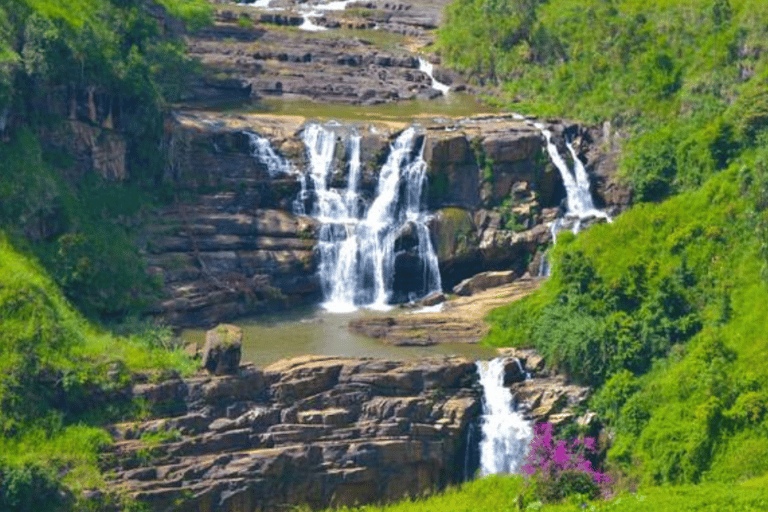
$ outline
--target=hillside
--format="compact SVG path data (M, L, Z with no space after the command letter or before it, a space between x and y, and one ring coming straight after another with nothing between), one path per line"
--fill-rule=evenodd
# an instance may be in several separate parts
M121 503L120 495L104 492L104 481L98 463L98 451L113 441L101 427L107 422L141 414L141 407L126 391L134 375L156 376L165 371L191 371L188 357L172 350L169 331L135 323L121 328L133 334L118 337L99 328L84 317L106 321L122 319L143 305L153 292L153 283L146 278L130 230L144 207L161 197L145 190L158 168L148 159L161 127L161 109L172 93L164 79L174 77L170 71L187 68L183 43L170 37L153 14L164 13L156 4L136 2L33 0L0 1L0 273L0 508L7 511L100 509ZM79 162L66 147L74 140L87 140L94 148L125 147L125 139L131 148L129 161L102 159L102 167L88 173L93 161ZM206 19L206 3L168 0L161 4L193 25ZM120 174L111 171L133 168L134 181L125 184Z
M0 376L0 503L7 511L52 510L73 510L120 498L115 495L96 495L92 503L80 491L103 488L104 482L98 466L98 450L112 442L110 436L99 427L107 422L141 414L140 404L132 400L129 392L132 376L139 372L157 373L164 370L188 372L192 368L186 355L168 350L168 334L160 330L146 330L142 333L120 338L97 329L72 308L55 284L36 263L12 248L3 234L0 238Z
M535 346L555 365L575 379L598 386L590 407L601 415L613 440L608 455L609 465L646 483L737 482L767 473L766 388L768 373L760 363L768 349L768 319L766 178L766 72L764 3L753 1L679 2L622 0L607 2L458 0L448 10L439 45L446 61L482 82L498 84L502 102L519 112L564 115L597 122L608 121L621 136L621 176L634 187L637 204L610 224L596 226L575 238L562 235L552 253L553 275L537 294L490 314L494 327L486 342L496 345Z
M184 22L192 29L206 22L211 7L204 1L114 2L106 0L7 0L0 3L0 160L4 163L0 189L0 226L16 243L35 255L76 306L91 318L116 322L144 308L156 293L157 285L147 278L133 239L147 207L168 199L169 192L156 187L163 160L157 149L162 133L162 112L168 102L177 98L181 88L194 76L195 66L185 55Z

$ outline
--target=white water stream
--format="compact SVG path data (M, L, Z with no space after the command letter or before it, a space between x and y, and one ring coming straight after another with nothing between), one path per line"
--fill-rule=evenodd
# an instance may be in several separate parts
M253 157L262 163L267 167L268 174L272 178L276 177L281 174L290 174L294 172L290 162L275 152L268 139L252 132L244 132L249 139Z
M338 11L345 10L348 4L356 0L335 0L327 3L307 4L302 4L295 7L303 18L303 22L298 28L302 30L313 32L325 31L329 28L316 24L312 19L322 17L324 11ZM251 3L244 2L240 4L256 9L268 11L285 11L286 9L279 7L270 7L271 0L257 0Z
M481 427L482 436L480 443L480 476L501 473L518 473L521 467L533 434L530 422L526 421L521 414L515 410L511 393L503 384L505 358L497 358L490 361L478 361L477 366L481 384L483 389L483 411Z
M433 75L434 66L429 62L423 58L419 57L419 70L427 74L431 81L431 87L439 91L444 95L447 95L451 87L438 81Z
M385 310L390 308L395 269L395 241L406 230L413 230L418 241L417 256L424 271L421 296L442 289L437 259L426 224L429 219L422 207L422 193L426 175L426 164L422 157L423 147L415 148L417 131L411 127L402 132L392 144L388 157L379 174L376 195L367 210L359 192L360 168L360 136L353 133L346 137L348 172L346 189L337 189L329 186L334 169L333 165L337 136L333 130L317 124L311 124L306 127L303 133L309 164L295 208L297 213L311 215L322 222L318 247L320 254L319 272L325 300L322 306L329 311L341 313L353 311L361 306L372 309Z
M574 164L573 173L569 168L552 141L552 134L544 125L537 123L533 125L539 129L546 139L547 151L551 160L561 175L567 196L567 210L564 216L556 220L549 228L555 241L557 233L562 230L570 220L572 233L578 233L581 228L582 221L591 218L602 218L609 222L613 221L607 213L596 208L591 195L589 178L583 165L570 142L565 142Z

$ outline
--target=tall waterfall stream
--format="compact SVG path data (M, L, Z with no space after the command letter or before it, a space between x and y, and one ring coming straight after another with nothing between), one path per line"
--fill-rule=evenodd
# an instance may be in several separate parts
M480 461L480 476L501 473L515 473L519 472L529 444L532 438L532 426L514 406L512 394L504 385L504 373L505 359L497 358L490 361L478 361L477 365L480 382L483 389L483 412L481 422Z
M442 289L437 259L427 226L428 216L423 206L423 187L426 180L426 164L422 156L423 146L414 127L404 130L391 145L387 159L380 171L375 196L368 205L359 192L360 166L360 136L352 132L346 138L348 168L346 188L338 189L330 186L337 135L333 130L318 124L309 124L303 133L309 165L301 181L302 189L295 205L296 213L312 215L321 222L319 242L320 262L319 273L324 296L323 307L329 311L341 313L353 311L359 307L380 310L387 310L392 296L396 254L395 241L405 230L414 230L418 242L417 253L423 272L417 298Z

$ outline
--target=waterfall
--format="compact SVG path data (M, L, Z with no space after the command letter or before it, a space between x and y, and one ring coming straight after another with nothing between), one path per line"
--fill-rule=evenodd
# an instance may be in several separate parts
M477 366L483 393L483 411L481 427L482 435L480 445L480 476L499 473L516 473L520 468L528 446L532 438L532 427L514 407L511 392L503 386L505 358L497 358L488 362L478 361Z
M319 249L320 258L319 273L324 296L324 307L331 312L350 312L361 306L376 309L388 309L392 297L396 258L395 241L408 229L414 230L417 243L416 251L423 270L421 296L442 289L437 257L431 242L427 222L430 218L422 208L423 185L426 179L426 164L422 156L423 146L416 148L416 129L409 128L402 132L392 144L387 159L380 172L375 196L367 211L358 190L360 178L360 135L352 134L347 137L347 160L349 165L346 189L342 191L329 187L337 136L334 131L317 124L311 124L305 128L303 136L309 162L308 170L302 179L302 189L295 205L296 212L311 215L321 221Z
M249 139L252 155L255 158L266 166L269 176L273 178L281 174L288 174L292 173L292 169L290 163L284 158L276 153L270 144L269 140L253 132L244 132Z
M433 75L433 70L434 68L432 64L426 60L420 57L419 59L419 70L427 74L431 81L431 87L439 91L444 95L447 95L451 87L442 83L435 79Z
M567 209L566 214L551 224L550 229L554 241L557 233L562 230L568 221L572 221L572 231L576 233L580 232L582 220L592 218L603 218L609 222L613 221L607 213L595 207L591 196L589 178L583 165L570 142L565 142L574 163L574 172L570 170L552 140L552 133L540 123L533 125L539 129L546 139L547 151L551 160L561 175L567 196Z

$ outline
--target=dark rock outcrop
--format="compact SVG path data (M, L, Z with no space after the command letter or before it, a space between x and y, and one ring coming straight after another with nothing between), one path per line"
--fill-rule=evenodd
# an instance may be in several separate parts
M172 411L164 417L137 423L114 425L113 431L117 441L108 457L113 485L154 510L199 511L284 510L286 506L306 504L316 508L393 500L441 488L465 477L467 430L481 410L474 363L464 359L434 359L408 363L380 360L306 356L278 362L262 370L244 365L237 375L216 377L204 376L134 387L134 393L143 397L153 410ZM167 440L151 447L141 440L147 433Z
M234 325L226 324L220 324L215 328L207 331L205 344L203 348L202 367L211 373L216 375L235 374L239 367L240 363L243 334L242 329Z

